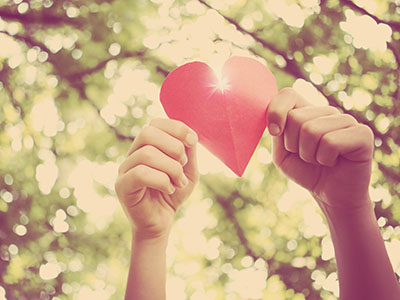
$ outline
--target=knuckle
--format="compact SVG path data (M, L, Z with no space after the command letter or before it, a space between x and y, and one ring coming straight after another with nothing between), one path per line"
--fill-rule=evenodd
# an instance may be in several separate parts
M309 163L313 162L313 159L308 155L304 152L300 151L299 155L302 160Z
M293 122L300 123L302 122L303 113L298 109L293 109L289 111L287 117L289 122Z
M123 172L124 171L123 164L120 164L118 168L118 175L121 175Z
M284 146L286 150L292 153L298 153L298 144L294 142L290 139L285 136L284 141Z
M315 125L311 122L307 122L303 124L301 128L301 135L305 135L308 138L312 137L318 134L318 130Z
M371 128L368 126L364 124L359 124L358 126L360 127L364 134L372 140L374 139L374 134Z
M328 149L335 147L336 143L334 136L328 133L324 135L323 135L321 139L321 144L324 144Z
M188 131L186 126L183 122L179 121L176 122L178 122L176 128L176 132L177 136L181 138L185 138Z
M114 184L114 188L116 193L118 197L120 197L122 189L121 185L121 181L120 177L118 177Z
M140 155L141 161L147 162L151 162L154 157L155 153L155 148L149 145L146 145L142 147L140 151Z
M323 159L319 153L317 153L316 158L316 162L321 165L324 165L323 160Z
M158 118L160 117L156 118L155 118L150 121L149 125L151 126L155 126L160 123L161 120L162 122L163 118Z
M126 178L122 177L118 177L114 184L115 193L120 200L124 200L124 199L128 193L128 189L127 191L128 186L125 181L126 181Z
M326 166L332 166L332 162L329 158L329 157L320 153L318 153L316 157L316 162L321 165Z
M364 124L359 124L358 126L360 127L361 133L366 138L362 139L366 141L365 142L373 148L374 147L374 143L375 137L373 132L371 128L368 126Z
M317 159L317 163L320 165L324 166L328 166L328 161L327 163L326 159L319 157Z
M183 168L181 164L175 161L173 166L172 171L174 177L179 178L182 176L183 172Z
M289 97L295 96L296 95L296 91L292 88L290 87L286 87L282 89L281 89L279 93L279 94L288 96Z
M346 113L345 114L341 114L341 118L345 121L350 124L358 124L357 120L351 115Z
M341 114L340 110L337 108L333 106L327 106L327 109L329 113L334 114Z
M185 153L185 147L181 142L177 142L176 147L175 145L173 152L174 150L174 155L179 158L181 158Z
M161 173L160 176L160 186L165 188L168 189L168 188L171 183L169 176L165 173Z
M144 178L146 178L150 175L149 172L148 168L144 165L137 165L136 167L132 169L132 180L137 182L142 183L144 182Z
M153 132L153 127L151 126L147 126L143 128L139 135L140 139L144 142L142 143L148 143L151 139Z
M295 114L296 114L295 110L290 110L287 115L287 120L289 121L293 121L295 118Z

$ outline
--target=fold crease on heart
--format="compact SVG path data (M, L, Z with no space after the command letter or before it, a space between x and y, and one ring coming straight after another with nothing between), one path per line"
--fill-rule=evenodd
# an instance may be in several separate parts
M201 62L191 62L179 67L169 74L163 83L160 93L160 99L165 111L170 118L182 121L194 130L199 135L199 140L209 151L215 155L235 173L239 176L243 174L261 138L266 126L265 112L272 97L276 95L277 89L274 76L264 65L252 58L234 56L227 60L222 69L222 73L220 77L207 65Z

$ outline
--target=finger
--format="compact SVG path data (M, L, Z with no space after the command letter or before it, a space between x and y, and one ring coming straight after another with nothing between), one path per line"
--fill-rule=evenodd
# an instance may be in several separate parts
M312 106L307 106L289 111L286 123L286 127L284 131L284 139L285 149L290 152L294 153L298 153L299 145L299 135L300 129L304 123L310 120L324 116L339 114L339 111L335 108L331 106L318 107Z
M186 148L186 153L188 158L188 162L184 167L184 172L188 178L191 182L197 182L199 178L199 174L197 158L197 146L196 144L190 148Z
M185 152L185 147L183 143L178 139L170 135L164 131L156 127L152 126L148 126L143 128L132 144L128 152L128 156L131 155L135 151L146 145L151 145L157 148L175 160L179 161L182 165L186 164L188 159Z
M119 199L123 199L129 203L125 203L129 207L136 205L142 197L145 189L148 188L154 189L168 194L173 194L175 191L175 189L171 183L168 175L161 171L157 170L145 165L138 165L127 172L118 177L115 186Z
M184 164L184 172L189 180L193 182L197 182L199 175L197 161L197 147L198 137L197 133L184 123L178 120L169 119L161 118L156 118L151 121L151 125L163 130L178 139L184 143L186 147L185 152L188 159L186 164Z
M166 132L172 136L178 139L183 143L184 143L186 147L192 147L197 143L198 139L197 133L184 123L180 121L171 119L161 118L154 118L150 123L150 125L158 128Z
M356 124L358 125L335 131L329 132L322 136L316 155L316 159L321 165L330 166L334 166L336 163L339 155L349 160L356 162L365 162L372 159L373 151L374 139L372 131L368 126L361 124Z
M282 163L291 153L287 151L286 150L284 146L284 137L285 136L282 135L278 136L273 136L272 139L273 140L272 147L272 152L273 162L279 167L280 167Z
M280 135L283 131L285 127L288 113L290 111L293 109L302 107L310 105L306 100L291 88L285 88L280 91L272 100L268 107L267 112L267 122L269 131L271 135L276 136Z
M336 114L334 115L324 116L307 121L302 125L300 130L299 137L299 155L301 159L309 163L318 164L315 156L321 137L329 132L335 131L341 129L347 128L358 124L355 118L354 118L348 114Z
M145 165L152 168L160 171L167 174L175 186L182 188L188 184L188 179L184 174L182 165L177 161L168 156L164 153L158 149L150 145L147 145L142 147L130 155L120 166L119 173L123 174L127 172L131 169L139 165Z
M293 153L285 151L277 152L279 151L273 151L274 155L273 156L274 163L290 178L296 178L296 182L301 185L306 187L310 187L315 184L314 180L318 175L318 168L315 168L315 166L300 159L298 154ZM273 147L279 146L280 142L281 143L280 147L284 147L283 144L283 136L274 136L273 139L274 140ZM304 174L312 174L309 176L298 176L298 170L303 170Z

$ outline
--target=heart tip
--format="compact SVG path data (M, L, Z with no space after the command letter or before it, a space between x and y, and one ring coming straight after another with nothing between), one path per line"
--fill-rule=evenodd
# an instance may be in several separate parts
M232 170L238 177L242 177L244 173L244 170Z

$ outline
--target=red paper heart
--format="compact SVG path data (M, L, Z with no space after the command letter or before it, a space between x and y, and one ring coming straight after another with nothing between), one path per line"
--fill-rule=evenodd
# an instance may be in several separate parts
M172 119L180 120L196 131L199 137L199 141L211 152L219 158L234 172L239 176L243 174L252 155L266 127L266 110L271 100L277 93L276 80L268 68L256 60L244 57L232 57L224 63L220 82L213 70L206 64L201 62L193 62L180 66L169 74L162 85L160 95L161 102L168 116Z

